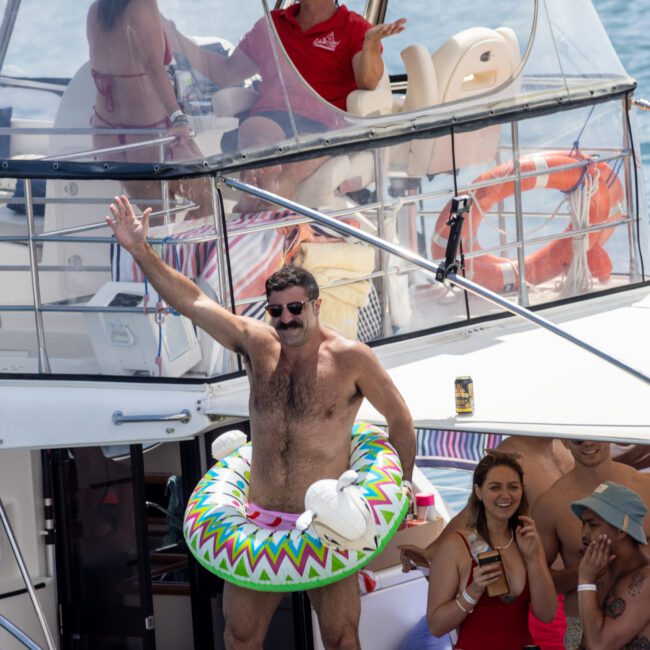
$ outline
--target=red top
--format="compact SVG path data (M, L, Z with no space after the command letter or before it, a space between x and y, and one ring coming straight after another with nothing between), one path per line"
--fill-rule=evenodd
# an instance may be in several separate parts
M466 617L459 627L459 635L456 648L464 650L484 650L489 649L510 650L521 650L523 646L533 643L528 627L528 618L530 602L530 592L527 578L526 583L522 593L509 603L504 602L501 597L490 597L485 594L480 598L472 613ZM461 537L471 556L469 544L463 535L458 533ZM477 564L472 555L472 571ZM473 580L470 576L469 586Z
M300 6L298 2L286 9L272 11L271 15L280 40L289 57L307 83L322 97L342 110L346 110L346 99L348 94L357 88L352 67L352 58L362 49L365 34L371 26L363 17L341 5L329 20L318 24L304 32L295 19ZM266 21L261 18L244 37L239 45L243 52L258 65L262 78L259 99L251 112L287 110L284 93L278 81L278 73ZM282 66L282 71L291 101L292 109L297 113L313 119L321 119L315 114L314 98L297 78L290 66Z

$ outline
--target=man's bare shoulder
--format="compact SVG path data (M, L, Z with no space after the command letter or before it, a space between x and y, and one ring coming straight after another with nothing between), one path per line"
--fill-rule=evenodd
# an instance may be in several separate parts
M444 535L440 539L440 543L437 551L446 550L447 556L452 555L459 558L466 556L470 557L466 541L468 536L474 532L464 527L462 528Z
M545 491L538 497L535 507L535 512L546 512L553 511L557 509L563 509L568 499L572 498L571 493L574 487L575 481L572 476L572 472L569 472L559 478Z
M260 352L265 354L268 353L268 346L274 343L279 344L280 339L275 329L263 321L253 318L238 315L237 319L246 333L248 344L248 355L254 355ZM238 350L238 352L243 354L244 352Z
M512 435L500 442L497 448L500 451L511 453L521 453L522 447L522 441L516 435Z
M556 480L546 492L545 494L549 494L553 498L560 496L568 490L574 490L577 485L576 477L574 471L569 471Z
M637 492L646 502L650 497L650 475L641 472L623 463L614 462L614 480Z
M370 347L359 341L348 338L329 328L323 328L323 333L327 346L331 353L345 358L350 362L361 363L365 360L377 360L376 356Z

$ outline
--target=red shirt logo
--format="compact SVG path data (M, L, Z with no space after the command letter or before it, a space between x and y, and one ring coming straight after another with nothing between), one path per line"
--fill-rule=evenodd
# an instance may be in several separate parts
M341 41L335 38L334 32L331 32L325 36L315 39L313 43L314 46L333 52L334 52Z

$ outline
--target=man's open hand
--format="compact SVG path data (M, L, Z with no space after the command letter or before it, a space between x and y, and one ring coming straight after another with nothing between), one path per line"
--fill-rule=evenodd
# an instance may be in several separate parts
M377 43L387 37L400 33L405 30L406 18L402 18L391 23L383 23L374 26L367 31L365 35L365 39L367 43Z
M114 202L110 205L110 209L112 216L107 216L106 221L113 231L119 244L129 251L131 251L145 243L149 226L149 216L152 208L148 208L144 211L140 220L136 216L129 200L125 195L114 197Z

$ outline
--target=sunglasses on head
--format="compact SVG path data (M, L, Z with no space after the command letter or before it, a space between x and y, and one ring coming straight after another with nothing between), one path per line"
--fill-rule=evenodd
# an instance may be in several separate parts
M289 302L285 304L270 304L266 305L265 309L270 316L274 318L277 318L281 316L285 307L286 307L291 314L296 315L300 315L303 311L305 305L312 302L315 299L310 299L311 300Z

